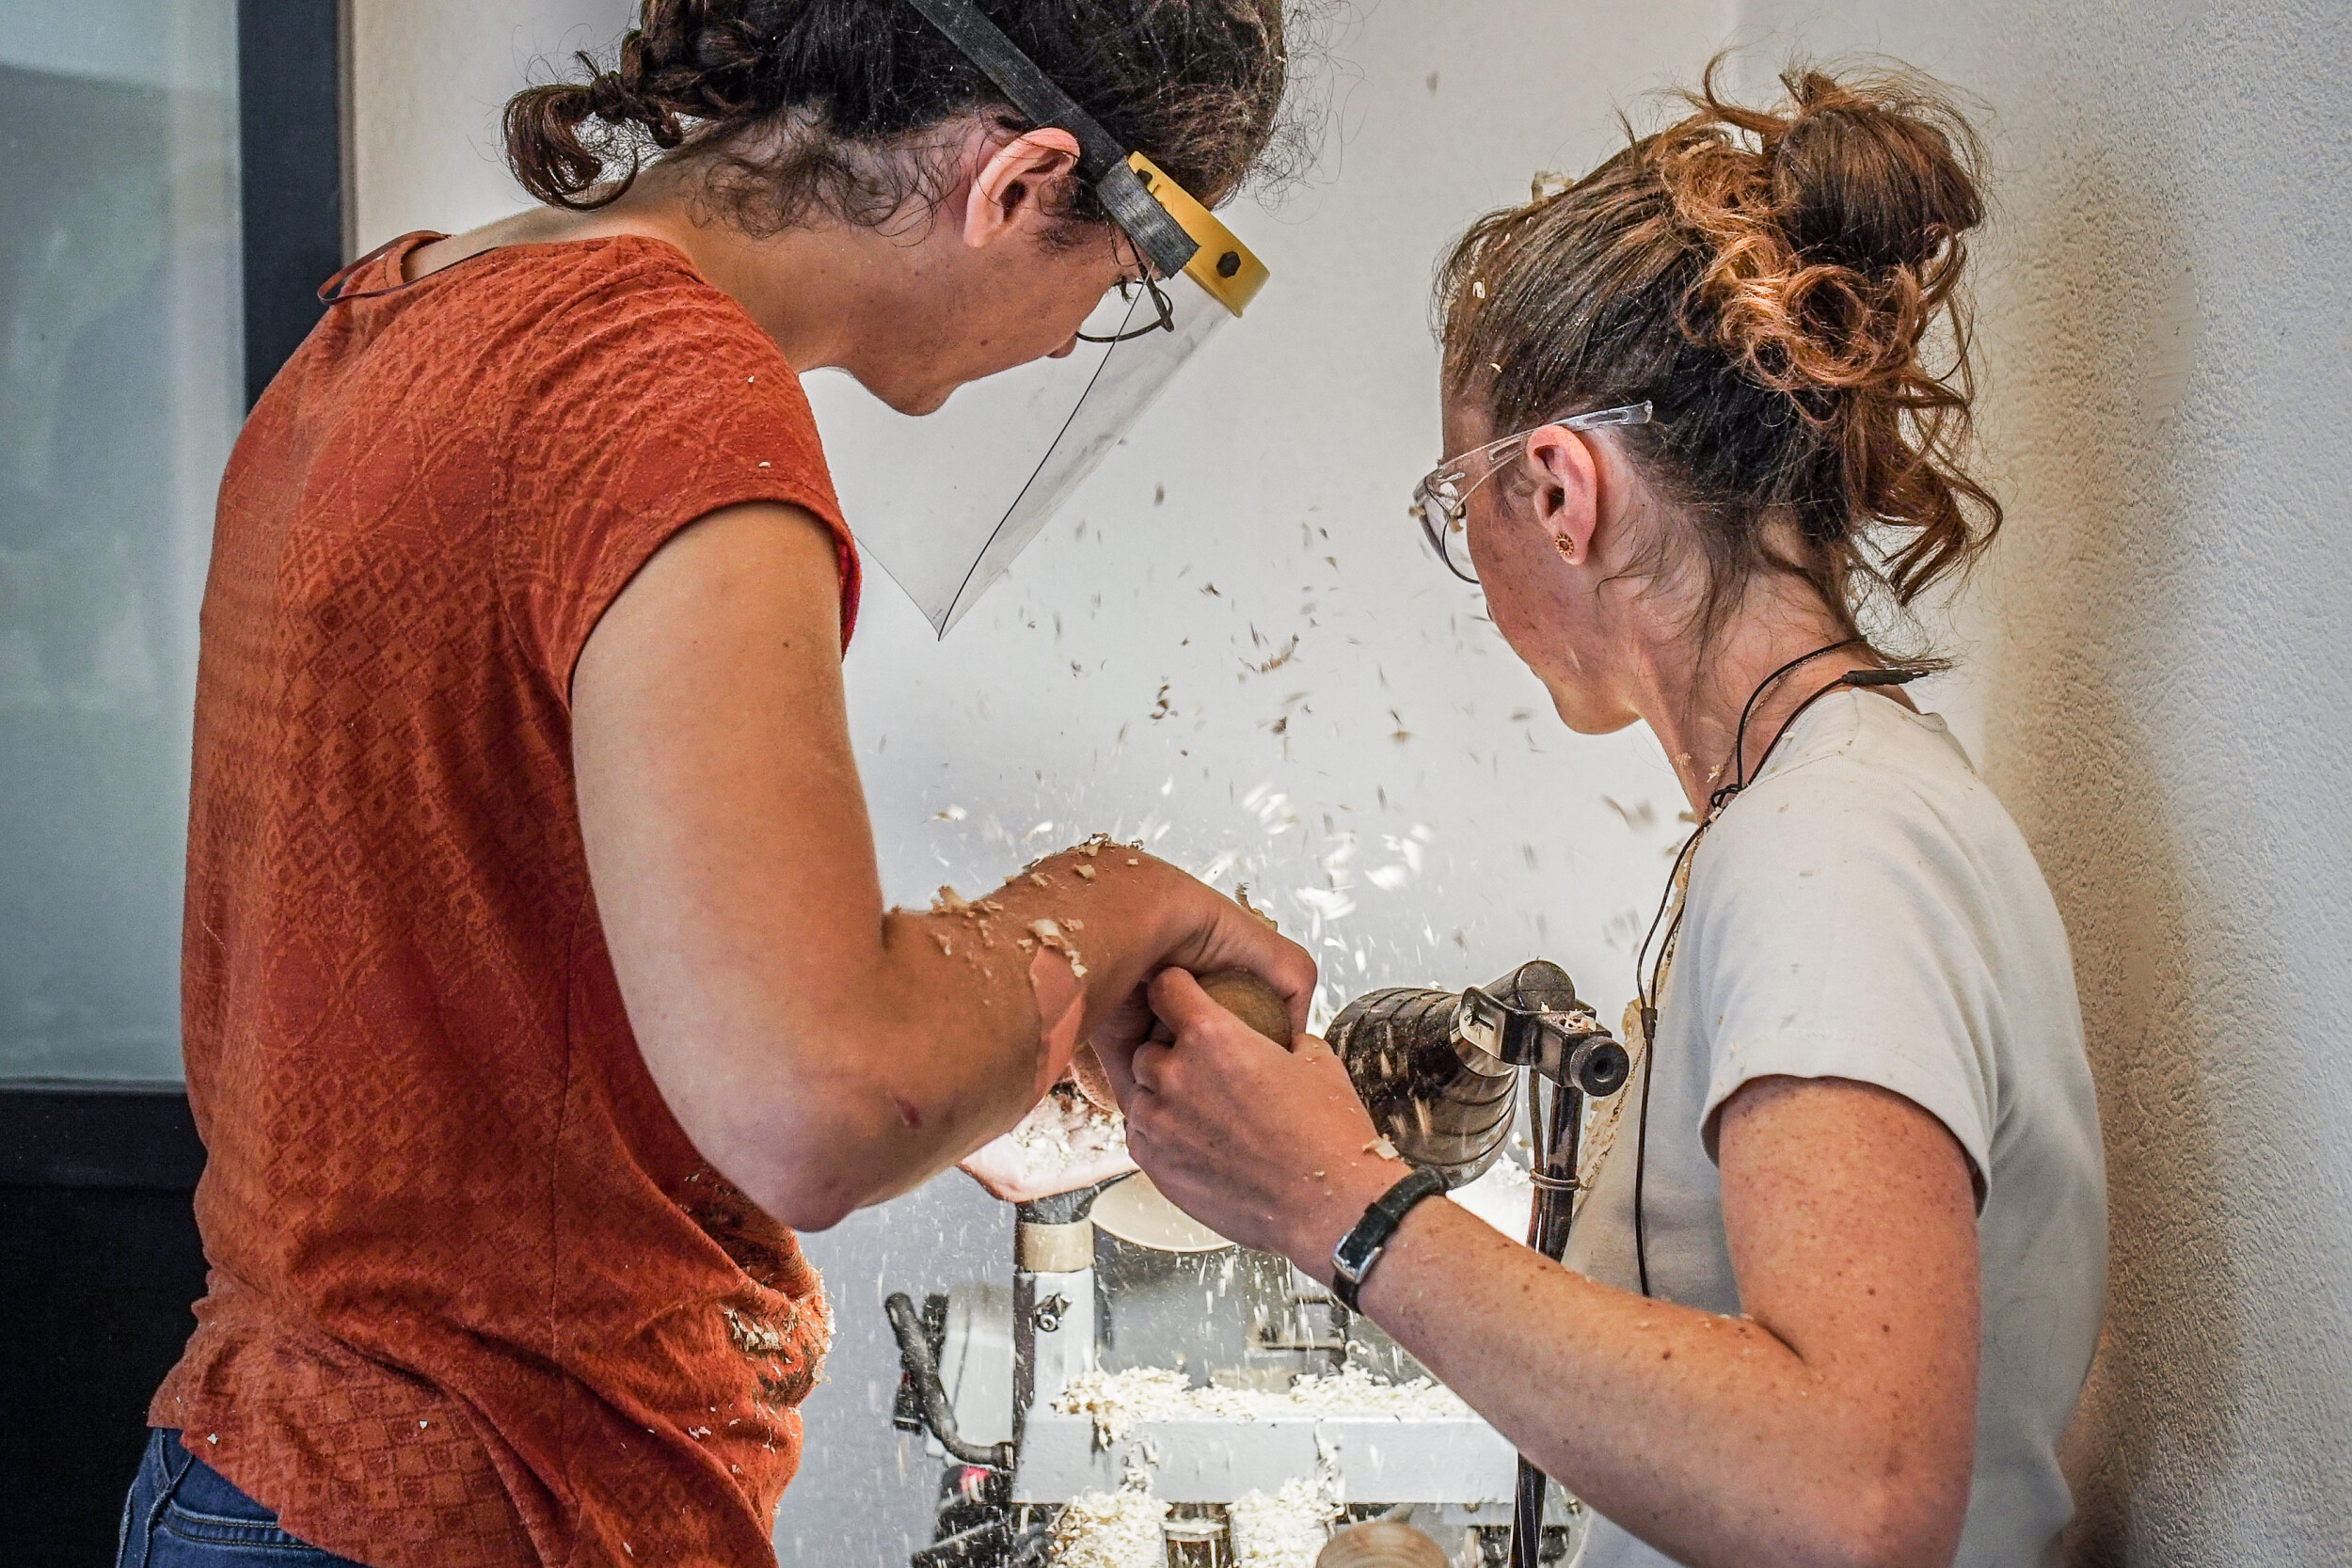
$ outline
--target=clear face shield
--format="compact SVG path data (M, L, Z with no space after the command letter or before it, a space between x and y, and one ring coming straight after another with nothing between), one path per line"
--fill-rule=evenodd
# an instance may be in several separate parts
M1062 358L1036 360L961 388L939 412L917 419L868 405L823 421L827 451L847 517L862 548L891 574L943 638L1000 577L1207 341L1243 309L1265 280L1266 270L1218 219L1138 153L1127 163L1150 196L1199 247L1178 276L1112 291L1084 325L1076 351ZM834 399L812 384L822 416Z

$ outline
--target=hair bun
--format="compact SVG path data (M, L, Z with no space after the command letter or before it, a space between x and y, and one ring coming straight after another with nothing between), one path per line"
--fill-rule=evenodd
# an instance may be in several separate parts
M1644 144L1678 215L1712 250L1685 309L1692 335L1712 341L1768 388L1790 393L1824 393L1899 384L1915 375L1919 341L1948 303L1965 257L1959 236L1982 219L1976 141L1966 123L1924 79L1892 73L1846 81L1813 69L1792 69L1781 78L1789 99L1780 111L1757 111L1728 103L1715 88L1720 56L1689 100L1696 113ZM1800 400L1809 417L1827 417L1824 410Z
M1956 237L1983 220L1973 140L1940 102L1927 101L1897 78L1849 85L1817 70L1785 77L1793 110L1769 149L1773 208L1779 228L1800 260L1879 277L1899 268L1928 270Z

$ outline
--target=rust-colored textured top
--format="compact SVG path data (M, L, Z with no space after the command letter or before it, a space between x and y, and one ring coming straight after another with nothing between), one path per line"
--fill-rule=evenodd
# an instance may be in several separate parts
M858 583L807 403L773 342L669 245L635 238L499 249L398 288L415 235L362 267L251 415L226 471L202 619L183 958L186 1076L209 1161L196 1201L211 1272L196 1331L149 1414L314 1544L381 1568L513 1568L539 1564L765 1565L773 1510L799 1457L799 1413L831 1331L818 1280L789 1232L755 1211L703 1164L658 1095L628 1028L588 883L570 760L568 683L600 612L669 536L719 507L763 499L806 507L839 533L846 635Z

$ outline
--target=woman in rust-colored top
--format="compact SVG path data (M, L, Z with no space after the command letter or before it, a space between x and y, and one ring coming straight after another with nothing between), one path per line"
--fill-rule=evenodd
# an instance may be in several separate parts
M224 480L203 626L184 941L188 1085L211 1158L197 1202L212 1275L194 1337L151 1408L156 1434L125 1512L123 1564L361 1562L386 1568L763 1563L830 1320L792 1235L908 1190L1011 1127L1067 1069L1081 1039L1138 1035L1141 986L1162 967L1250 967L1279 986L1302 1023L1312 964L1227 899L1137 851L1053 857L994 895L993 941L968 913L885 911L843 714L840 658L856 612L858 571L795 370L839 366L903 412L933 410L960 385L1067 347L1089 309L1139 265L1086 185L1071 131L1016 116L971 61L906 0L649 0L612 72L525 93L508 110L511 159L547 208L461 237L406 236L335 280L328 315L256 406ZM1230 192L1267 144L1282 76L1276 0L989 0L980 8L1094 118L1193 191ZM1009 940L1046 918L1084 933L1059 944Z

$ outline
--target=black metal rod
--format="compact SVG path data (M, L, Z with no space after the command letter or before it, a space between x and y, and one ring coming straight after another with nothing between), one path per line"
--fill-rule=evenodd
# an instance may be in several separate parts
M945 1392L939 1370L919 1312L907 1293L898 1291L887 1298L884 1307L898 1344L902 1365L914 1388L927 1424L949 1455L963 1463L1010 1472L1014 1465L1016 1449L1010 1441L985 1447L963 1442L959 1435L957 1418Z
M1522 1454L1518 1458L1508 1568L1539 1568L1542 1528L1548 1479L1543 1472Z
M1532 1073L1529 1107L1534 1156L1532 1177L1534 1186L1528 1245L1556 1262L1564 1256L1573 1212L1584 1096L1567 1082L1553 1083L1548 1115L1542 1101L1543 1077ZM1522 1453L1518 1458L1508 1568L1539 1568L1548 1477Z

